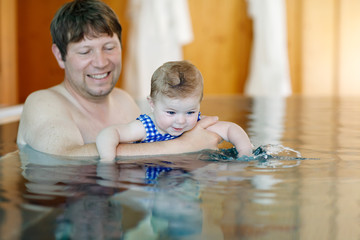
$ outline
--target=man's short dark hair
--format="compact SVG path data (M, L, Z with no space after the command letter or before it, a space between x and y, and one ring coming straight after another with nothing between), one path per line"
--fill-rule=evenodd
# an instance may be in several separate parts
M51 23L50 28L53 42L59 49L64 62L66 58L68 44L74 42L78 42L84 39L84 37L98 37L103 34L108 34L111 38L115 32L121 42L121 36L122 28L116 15L112 9L107 5L105 3L98 0L74 0L63 5L56 13Z

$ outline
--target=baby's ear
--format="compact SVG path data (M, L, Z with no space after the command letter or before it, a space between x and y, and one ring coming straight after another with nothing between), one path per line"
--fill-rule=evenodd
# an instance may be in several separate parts
M150 106L152 112L154 109L154 102L152 98L150 97L152 96L148 96L147 99L148 102Z

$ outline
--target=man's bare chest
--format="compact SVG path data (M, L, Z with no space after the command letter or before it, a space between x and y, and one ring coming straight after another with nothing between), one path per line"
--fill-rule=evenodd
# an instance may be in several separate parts
M113 114L106 117L99 115L93 116L95 115L89 116L91 115L79 115L77 118L76 123L85 143L94 143L96 140L97 135L99 134L101 130L112 125L119 124L124 124L136 119L129 118L124 115L119 113L117 114Z

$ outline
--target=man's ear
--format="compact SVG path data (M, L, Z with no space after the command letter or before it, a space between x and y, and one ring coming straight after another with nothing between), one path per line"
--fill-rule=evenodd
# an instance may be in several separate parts
M59 49L56 45L57 44L52 44L52 51L57 61L59 66L60 66L60 68L64 69L65 67L64 61L62 59L61 53Z
M147 99L148 102L150 106L152 112L154 109L154 102L152 98L150 97L152 96L148 96Z

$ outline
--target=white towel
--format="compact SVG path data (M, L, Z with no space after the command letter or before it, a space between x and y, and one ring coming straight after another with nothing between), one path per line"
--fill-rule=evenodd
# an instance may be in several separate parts
M291 94L291 86L289 70L288 55L286 20L286 6L284 0L248 0L248 13L253 19L254 40L253 45L251 59L250 71L245 88L245 94L252 96L281 96L285 97Z
M130 18L129 36L126 47L128 51L124 64L124 75L125 83L124 88L136 99L145 99L150 93L150 83L153 72L164 63L168 61L183 60L183 54L182 47L192 41L193 35L189 10L187 0L130 0L128 9Z

